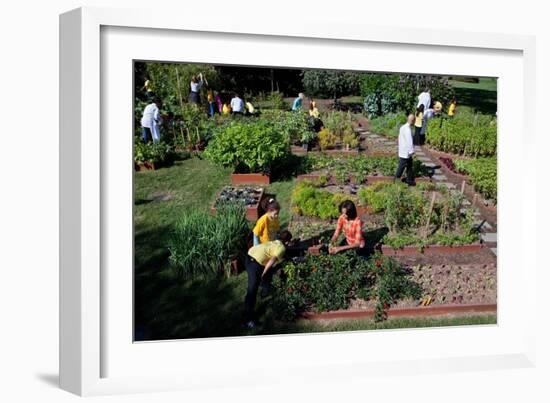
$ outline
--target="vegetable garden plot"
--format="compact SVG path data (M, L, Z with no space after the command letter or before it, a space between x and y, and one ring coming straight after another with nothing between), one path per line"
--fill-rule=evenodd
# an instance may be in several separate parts
M394 184L381 182L373 185L355 187L348 185L349 193L341 193L338 186L328 186L313 182L304 181L297 184L292 195L292 211L296 220L310 219L335 220L340 214L338 207L343 200L353 200L364 223L364 233L374 229L387 228L388 231L380 241L385 253L389 254L434 253L458 253L477 252L482 247L472 210L463 206L464 196L459 193L451 191L444 187L431 184L420 184L414 189L399 183Z
M305 158L304 167L306 174L298 175L297 179L302 180L306 179L313 180L317 179L322 183L343 184L351 182L357 184L361 184L369 181L382 180L393 180L398 164L398 158L395 156L351 156L347 157L318 154L309 153ZM418 181L429 181L432 170L424 165L418 160L414 160L413 165L414 174Z
M240 187L236 187L226 186L217 196L211 208L211 211L214 215L219 207L227 203L238 203L243 205L246 213L246 218L251 221L256 220L261 216L261 209L260 204L263 198L264 192L264 188Z

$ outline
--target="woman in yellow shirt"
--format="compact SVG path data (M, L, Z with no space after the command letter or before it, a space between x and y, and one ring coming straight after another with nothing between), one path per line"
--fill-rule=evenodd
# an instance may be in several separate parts
M453 98L449 106L448 111L448 115L449 117L453 117L455 115L456 111L456 104L457 102L456 97L453 97Z
M225 115L229 115L231 112L231 107L226 103L223 104L222 113Z
M415 116L415 130L413 140L413 144L416 145L421 145L420 138L423 120L424 106L423 104L420 104L417 108Z
M254 245L257 245L276 240L280 226L279 216L280 206L278 202L271 198L266 208L266 213L259 218L253 230Z
M258 289L261 288L260 296L264 297L267 296L273 275L275 271L275 267L282 262L286 249L292 238L291 232L283 231L280 236L280 240L271 241L257 245L250 248L245 259L245 266L248 277L248 283L247 290L244 302L244 312L245 326L250 329L254 329L257 325L254 312Z
M314 118L319 118L319 114L320 115L317 107L316 106L316 102L312 100L310 102L309 112L309 116L313 117Z

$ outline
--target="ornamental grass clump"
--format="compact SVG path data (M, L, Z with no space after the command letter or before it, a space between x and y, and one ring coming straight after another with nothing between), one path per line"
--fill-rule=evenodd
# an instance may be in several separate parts
M176 222L174 230L169 240L170 263L173 271L179 279L205 278L212 278L224 273L229 276L231 260L237 258L246 248L246 237L249 231L249 227L243 204L228 202L217 207L217 212L215 216L203 211L196 210L186 211Z

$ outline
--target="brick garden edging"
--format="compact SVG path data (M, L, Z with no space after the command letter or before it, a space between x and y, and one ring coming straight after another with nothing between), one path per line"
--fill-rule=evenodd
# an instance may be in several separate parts
M497 309L497 304L449 304L445 305L423 306L414 307L389 308L388 313L388 317L426 317L455 314L480 313L496 313ZM306 312L301 315L302 319L315 320L327 320L334 319L351 320L373 318L375 313L375 308L360 310L346 310L323 312L318 313L310 312Z
M236 186L243 185L270 185L270 176L268 175L257 173L244 174L240 174L233 173L231 176L231 181L232 185Z

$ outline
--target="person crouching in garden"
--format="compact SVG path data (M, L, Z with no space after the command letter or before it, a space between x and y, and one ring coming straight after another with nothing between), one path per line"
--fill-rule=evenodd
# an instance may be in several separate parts
M400 179L406 167L407 169L406 183L410 186L414 186L416 184L414 179L413 168L413 161L414 149L412 131L412 126L415 121L415 116L411 113L408 117L407 122L400 128L398 140L398 150L399 162L394 181L396 179Z
M245 266L248 277L248 284L244 304L244 312L245 326L250 329L254 329L258 324L255 314L255 308L258 290L260 288L260 294L262 298L267 296L271 282L277 266L281 263L285 255L286 249L292 238L291 233L287 231L282 231L279 240L270 241L251 247L245 259Z
M254 228L253 229L253 245L257 245L276 240L280 226L279 216L280 206L278 202L273 199L269 199L266 209L266 213L258 219Z
M234 96L230 102L231 110L233 115L237 114L241 115L245 113L244 112L245 107L244 102L239 96L239 94L235 93Z
M358 216L355 204L349 200L345 200L340 204L339 209L341 214L337 222L337 226L330 242L329 253L333 254L352 249L356 250L357 254L365 258L367 257L365 246L365 241L362 230L362 220ZM342 230L345 236L345 239L340 246L334 246Z
M159 141L161 136L160 131L160 125L162 124L162 120L159 109L162 105L160 98L156 97L153 101L145 107L141 120L142 138L143 143L148 143L151 138L155 143Z

